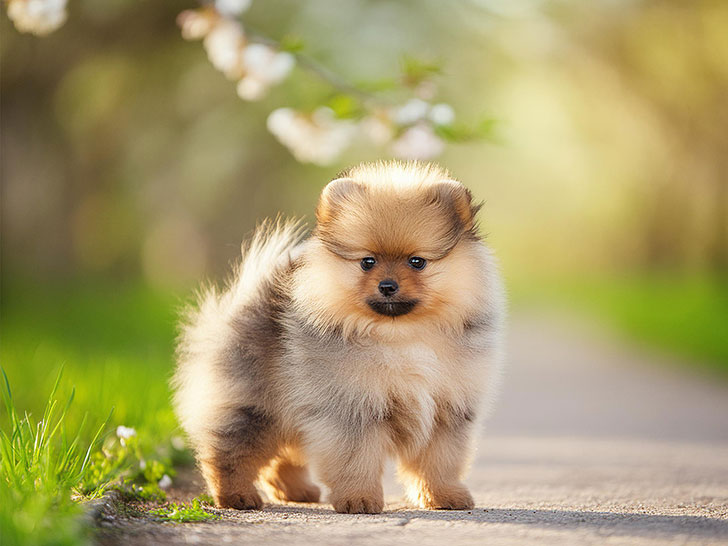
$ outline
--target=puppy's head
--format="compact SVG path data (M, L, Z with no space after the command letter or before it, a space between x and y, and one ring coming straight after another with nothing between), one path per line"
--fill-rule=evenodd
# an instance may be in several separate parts
M349 331L400 330L404 327L431 322L456 326L464 322L481 300L478 295L483 291L484 268L488 266L483 247L476 234L475 217L478 207L473 204L470 191L438 167L416 163L390 162L364 165L348 170L324 187L317 209L317 223L312 246L305 260L309 279L303 295L325 323L342 325Z

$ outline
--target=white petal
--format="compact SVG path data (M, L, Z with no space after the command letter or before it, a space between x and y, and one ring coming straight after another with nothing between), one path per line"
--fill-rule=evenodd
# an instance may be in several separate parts
M394 134L393 128L390 122L377 116L368 116L360 121L360 126L363 133L376 145L383 145L389 142L392 138Z
M430 111L428 118L437 125L447 126L452 124L455 119L455 113L453 108L448 104L444 103L440 103L434 105Z
M227 19L222 19L213 28L205 38L203 43L211 63L228 77L234 79L242 75L242 50L244 43L244 37L242 26L237 22Z
M66 0L10 0L8 4L7 11L9 17L20 32L29 32L38 35L45 35L57 29L64 23L67 18L66 8Z
M160 480L159 479L158 486L162 489L168 489L172 484L172 479L166 474L164 474Z
M230 17L238 16L248 10L253 0L215 0L215 8L222 15Z
M254 72L264 72L266 68L274 57L275 53L270 47L264 44L257 43L253 43L244 48L243 55L243 60L246 70Z
M252 75L248 75L240 80L237 86L237 93L242 100L255 101L261 99L265 94L268 88L268 85L260 79Z
M400 125L410 125L426 117L430 107L429 103L417 98L415 98L410 100L402 106L395 110L393 118L396 123Z
M178 15L177 22L181 29L182 36L186 40L195 40L204 38L212 29L216 23L216 19L207 12L203 12L196 10L185 10Z
M392 143L391 150L393 154L397 157L405 159L430 159L440 154L444 148L444 142L437 136L429 125L423 124L418 124L406 130L397 140Z
M268 68L267 76L269 81L272 83L279 83L288 76L295 64L295 57L291 54L287 52L278 52L274 57Z
M121 425L117 427L116 432L117 437L121 439L128 439L137 435L136 429L132 428Z

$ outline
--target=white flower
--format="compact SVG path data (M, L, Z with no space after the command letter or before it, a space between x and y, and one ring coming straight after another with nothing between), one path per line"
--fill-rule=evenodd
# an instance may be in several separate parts
M336 119L333 112L329 109L323 107L316 110L310 117L288 108L281 108L273 111L269 116L267 122L268 129L284 145L290 150L298 161L326 165L335 160L350 143L357 129L357 125L350 121Z
M405 131L397 140L392 143L391 150L393 154L397 157L405 159L430 159L440 154L444 148L444 142L435 134L433 129L429 124L423 123L418 123Z
M410 125L425 118L430 110L430 104L418 98L413 98L402 106L396 109L393 114L393 118L396 123L400 125Z
M160 488L164 490L169 488L172 484L172 479L166 474L164 474L160 480L159 479L158 485Z
M197 10L186 10L180 13L177 18L177 23L181 30L182 37L186 40L198 40L207 36L218 21L220 17L214 10L206 9L201 9Z
M243 54L243 61L246 72L255 74L262 80L272 83L278 83L284 79L289 74L295 63L294 56L287 52L277 52L269 46L262 44L250 44L245 50Z
M264 97L268 87L264 81L253 76L248 75L244 77L238 82L237 91L238 96L243 100L254 101L258 100Z
M253 1L251 0L215 0L215 7L218 12L224 16L233 17L238 16L248 9Z
M136 436L137 434L136 430L133 428L121 425L116 428L116 434L119 439L122 446L126 446L126 440Z
M238 22L223 18L218 21L206 36L203 43L210 61L216 69L222 72L230 79L236 79L243 76L242 59L242 52L245 41L242 27Z
M360 123L360 127L363 133L375 144L380 146L389 143L394 135L394 130L391 121L387 118L376 115L371 115L362 119Z
M445 126L451 125L455 119L455 113L453 108L449 104L443 103L439 103L432 106L428 115L429 119L436 125Z
M269 87L280 82L289 74L295 63L294 56L286 52L277 52L265 44L250 44L243 51L242 61L245 75L238 84L237 91L239 96L245 100L257 100L263 97Z
M68 0L9 0L7 8L8 15L16 27L21 32L29 32L39 36L49 34L63 25L67 18L66 5Z

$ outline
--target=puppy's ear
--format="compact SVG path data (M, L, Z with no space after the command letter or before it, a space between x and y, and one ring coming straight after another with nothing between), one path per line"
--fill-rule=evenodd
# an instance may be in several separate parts
M461 228L465 231L470 231L475 229L475 216L482 205L473 203L471 192L462 184L455 180L445 180L438 183L433 186L433 201L437 204L447 209L457 220Z
M324 188L319 199L318 205L316 209L316 216L319 223L324 223L331 219L340 209L353 201L359 196L363 195L366 191L366 187L352 179L348 178L338 178L328 183Z

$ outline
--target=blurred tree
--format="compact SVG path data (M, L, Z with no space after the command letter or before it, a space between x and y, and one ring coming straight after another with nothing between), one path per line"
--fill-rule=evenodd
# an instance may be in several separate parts
M624 10L611 10L610 17L584 18L593 24L570 27L580 43L617 72L623 86L639 99L650 117L656 121L668 152L667 162L657 158L643 185L647 202L642 229L646 249L645 262L649 266L679 267L701 261L716 272L728 272L728 119L728 3L721 0L703 0L687 3L677 0L643 1Z

